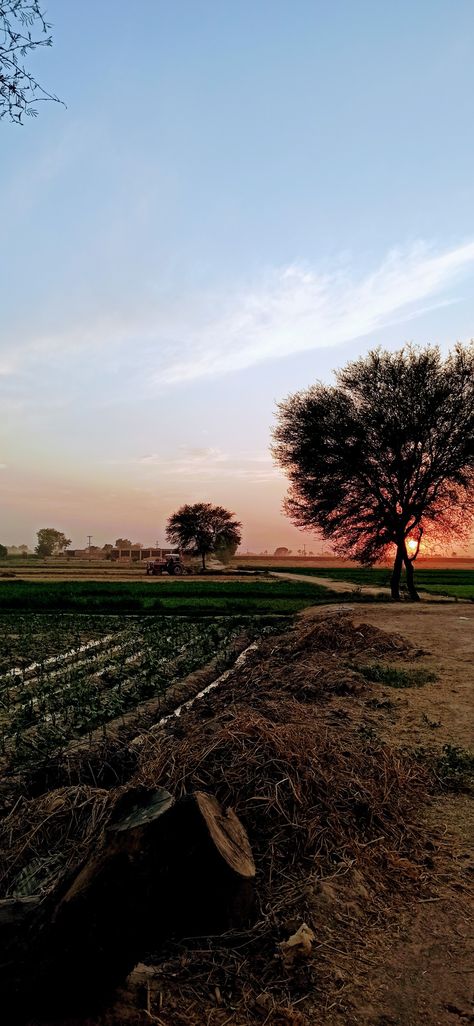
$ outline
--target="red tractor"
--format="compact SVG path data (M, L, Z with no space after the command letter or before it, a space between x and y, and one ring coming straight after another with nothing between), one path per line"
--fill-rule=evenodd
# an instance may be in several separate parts
M163 554L159 557L147 561L146 566L146 575L160 575L164 573L171 575L182 575L190 572L184 564L181 555L178 553Z

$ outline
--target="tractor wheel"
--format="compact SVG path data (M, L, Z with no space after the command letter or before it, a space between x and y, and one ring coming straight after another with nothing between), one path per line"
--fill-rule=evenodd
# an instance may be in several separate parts
M173 568L173 571L175 575L182 575L184 571L183 572L183 567L179 564L175 564Z

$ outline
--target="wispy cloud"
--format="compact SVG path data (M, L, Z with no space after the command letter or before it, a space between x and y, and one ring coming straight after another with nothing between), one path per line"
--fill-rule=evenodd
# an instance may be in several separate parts
M280 471L274 467L271 456L263 452L237 452L231 455L216 447L193 447L181 446L178 452L172 456L161 453L155 453L124 459L114 459L103 461L110 466L133 467L142 471L156 471L161 478L179 478L183 480L207 482L217 479L238 479L258 482L281 476Z
M473 266L474 260L474 242L440 253L433 253L421 242L406 250L392 250L376 270L361 277L349 272L322 274L303 266L295 265L270 273L256 286L233 296L224 314L191 332L174 359L160 371L159 381L171 383L228 373L274 359L323 347L342 344L369 334L395 321L413 318L422 312L428 302L430 306L444 305L446 299L441 294Z
M66 324L63 331L35 333L17 340L14 347L7 342L0 357L0 375L21 374L28 369L45 367L51 362L64 384L103 370L105 359L108 367L108 395L117 396L122 388L129 392L133 380L156 392L183 383L224 375L270 361L325 347L333 347L378 332L390 324L407 321L430 309L454 302L452 287L474 270L474 241L439 253L420 241L407 249L393 249L375 270L362 274L348 265L326 273L298 263L262 274L259 279L233 290L182 295L177 286L175 294L140 302L135 311L104 310L80 323Z

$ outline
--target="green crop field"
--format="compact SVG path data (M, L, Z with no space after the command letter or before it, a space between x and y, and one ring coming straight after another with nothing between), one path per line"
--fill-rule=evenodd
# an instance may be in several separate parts
M254 638L275 629L283 630L287 621L280 618L271 625L264 618L245 616L199 618L166 616L123 616L91 618L83 615L3 614L0 618L0 762L6 774L43 765L66 749L71 743L101 728L101 736L106 736L107 724L151 699L162 696L167 688L210 661L216 659L216 676L227 665L234 641L244 634L246 645Z
M454 597L466 600L474 600L474 570L466 569L415 569L415 579L418 589L435 594ZM390 581L390 569L352 568L322 568L290 566L272 566L270 571L326 578L336 581L346 581L356 586L367 585L374 586L389 587ZM246 569L242 565L238 569ZM402 574L402 584L404 579Z
M258 614L284 614L294 612L310 604L334 601L334 593L324 587L300 582L249 579L245 581L214 581L186 579L168 581L106 582L86 581L72 582L0 581L0 611L37 612L73 612L95 614L125 613L148 614L164 613L204 615L249 613Z

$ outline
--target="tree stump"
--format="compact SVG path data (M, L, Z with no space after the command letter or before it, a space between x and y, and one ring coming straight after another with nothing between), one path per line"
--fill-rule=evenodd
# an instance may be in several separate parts
M88 1008L108 996L136 964L169 938L222 932L248 922L252 912L255 866L246 831L232 810L223 810L215 798L200 791L177 802L166 790L151 792L141 790L125 793L95 852L72 878L62 881L42 902L0 902L0 944L6 953L4 966L0 966L0 1001L12 1000L12 1009L50 1010Z

